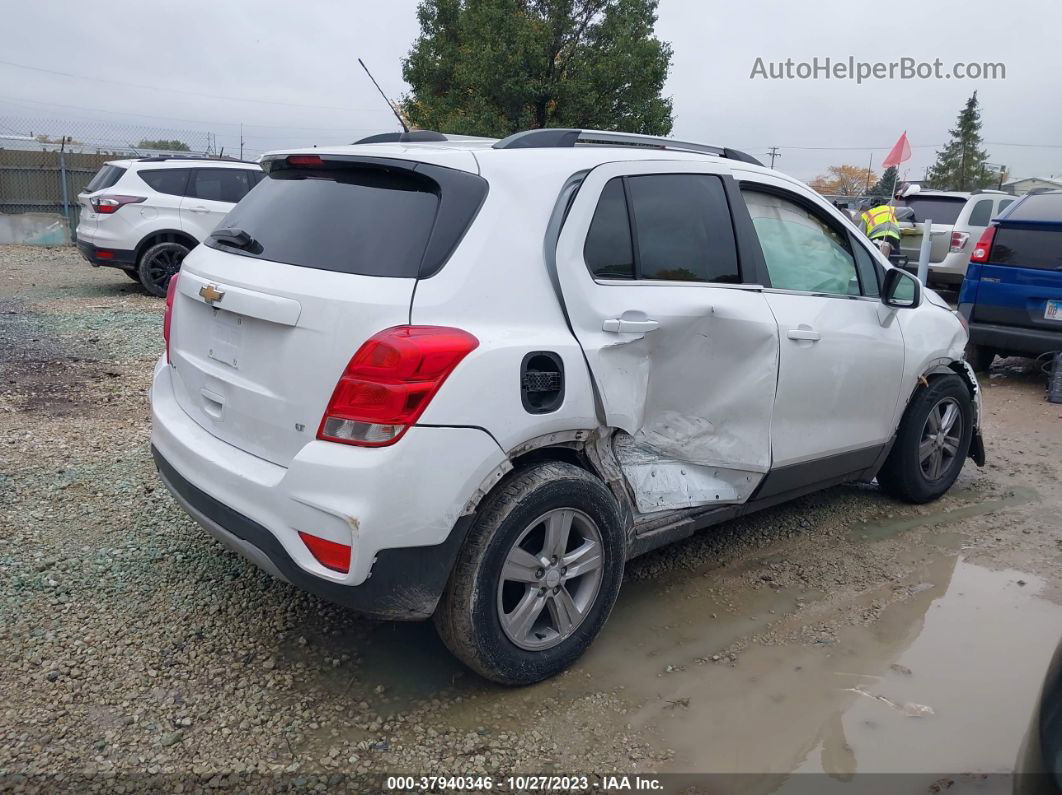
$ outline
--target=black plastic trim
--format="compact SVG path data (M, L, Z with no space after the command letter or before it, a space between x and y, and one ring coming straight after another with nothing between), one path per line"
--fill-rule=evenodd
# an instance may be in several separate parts
M751 496L750 501L764 499L796 491L810 485L844 476L854 478L875 465L879 458L883 445L874 446L832 455L827 457L771 469Z
M76 245L79 251L88 262L96 266L107 266L128 269L136 264L136 251L105 248L104 250L113 252L114 257L106 259L99 258L98 252L101 248L82 240L77 240Z
M969 330L971 342L1007 353L1037 355L1062 348L1062 329L1054 331L1050 330L1007 326L972 322ZM977 304L973 308L976 313Z
M273 533L263 526L200 490L186 479L152 445L152 454L160 475L170 489L197 511L230 534L260 550L287 580L298 587L370 617L391 620L423 620L433 614L446 584L460 548L474 519L474 513L459 517L446 540L439 545L380 550L368 578L362 585L350 586L316 577L296 564Z
M565 394L565 377L563 359L557 353L550 351L533 351L526 354L523 358L520 369L521 398L524 409L531 414L544 414L556 411L563 405ZM536 358L548 359L554 366L554 371L559 373L559 386L554 396L549 402L539 406L534 405L524 383L528 372L529 364Z

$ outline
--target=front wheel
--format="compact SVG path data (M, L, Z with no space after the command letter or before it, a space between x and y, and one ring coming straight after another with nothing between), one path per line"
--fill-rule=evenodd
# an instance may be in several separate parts
M573 664L597 635L615 603L622 579L625 555L625 539L619 509L610 491L598 478L573 465L559 462L536 465L521 471L484 500L433 620L441 639L457 657L486 678L507 685L526 685L551 677Z
M165 297L170 279L179 271L181 264L190 249L182 244L174 242L163 242L150 247L142 254L138 268L139 280L146 290L153 295L159 297Z
M893 447L877 478L883 489L891 495L912 503L925 503L939 498L952 486L962 468L969 451L973 433L973 409L971 396L965 383L958 375L945 375L932 381L913 398L904 415Z

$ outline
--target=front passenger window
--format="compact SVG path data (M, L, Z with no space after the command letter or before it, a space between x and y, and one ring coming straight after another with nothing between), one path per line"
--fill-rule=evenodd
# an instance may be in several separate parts
M774 194L743 188L742 193L752 218L761 246L772 287L778 289L840 295L861 295L855 261L840 235L817 216L799 204Z

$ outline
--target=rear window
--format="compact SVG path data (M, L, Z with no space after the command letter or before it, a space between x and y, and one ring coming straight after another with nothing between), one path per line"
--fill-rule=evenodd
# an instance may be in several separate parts
M232 210L219 225L219 229L239 229L253 240L241 249L209 237L206 245L234 253L305 267L361 275L411 278L431 275L440 268L472 220L486 192L486 182L473 174L421 164L404 163L399 167L352 163L342 167L295 169L274 164L272 172Z
M168 169L142 170L138 172L139 177L156 191L164 194L182 196L186 195L186 188L188 180L189 169Z
M995 234L990 255L990 263L1035 269L1062 271L1062 228L1057 230L1049 229L1011 228L1000 225Z
M1007 220L1026 221L1039 221L1062 222L1062 192L1027 195L1007 216Z
M935 224L950 225L955 223L967 200L959 197L949 197L911 196L902 201L904 205L914 212L913 223L922 223L926 220L930 220Z
M118 166L108 164L101 167L99 170L85 187L85 192L94 192L112 187L121 177L125 173L126 169Z

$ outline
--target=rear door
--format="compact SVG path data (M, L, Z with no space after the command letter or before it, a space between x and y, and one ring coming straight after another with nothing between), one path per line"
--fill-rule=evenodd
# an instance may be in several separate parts
M257 182L256 175L252 170L243 168L192 168L186 195L181 204L181 219L183 229L201 242L213 230L235 205L242 199Z
M1062 194L1046 194L1029 197L998 221L989 256L989 262L980 266L978 289L971 319L983 323L1062 331Z
M347 158L334 164L324 159L314 168L285 167L283 162L231 214L226 225L246 232L246 245L209 239L191 252L182 263L172 317L170 351L177 400L188 415L213 435L239 448L280 465L287 465L304 445L315 438L325 407L346 364L364 341L383 329L408 323L413 289L422 267L441 266L471 220L485 192L485 181L467 172L396 160L388 167ZM463 205L464 195L451 199L453 183L470 184L480 191Z
M729 207L729 168L707 160L703 162L650 162L605 164L589 172L576 195L558 242L557 275L572 327L586 355L599 395L605 423L620 430L614 448L641 512L745 501L770 467L770 427L777 373L777 328L763 295L742 274Z

